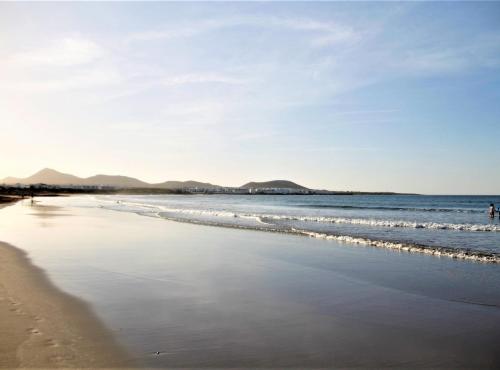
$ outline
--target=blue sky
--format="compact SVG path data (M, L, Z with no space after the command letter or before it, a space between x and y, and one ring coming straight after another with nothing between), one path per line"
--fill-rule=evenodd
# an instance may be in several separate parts
M26 176L45 166L82 176L98 173L124 174L151 181L196 179L220 184L239 185L249 180L290 179L311 187L341 190L393 191L397 192L499 194L500 182L500 3L240 3L0 3L0 127L2 134L0 176Z

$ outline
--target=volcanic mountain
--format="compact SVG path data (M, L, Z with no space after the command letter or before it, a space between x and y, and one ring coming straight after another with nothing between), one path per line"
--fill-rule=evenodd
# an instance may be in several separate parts
M254 188L252 189L273 188L280 188L295 189L308 190L308 188L287 180L271 180L273 181L259 182L250 182L245 184L240 187L242 188L247 189Z

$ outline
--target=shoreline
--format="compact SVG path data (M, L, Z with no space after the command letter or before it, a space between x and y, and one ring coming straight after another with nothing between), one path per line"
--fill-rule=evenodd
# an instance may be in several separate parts
M333 240L338 242L390 250L392 251L427 255L439 258L443 257L455 260L460 260L488 264L500 264L500 257L487 252L464 250L456 250L446 247L435 247L418 244L387 240L371 239L360 236L329 234L296 229L288 230L282 230L275 228L261 228L241 225L235 226L236 225L221 224L210 222L203 222L196 220L179 219L171 217L158 217L161 219L182 223L232 229L236 229L285 234L327 240Z
M27 367L46 368L97 368L132 367L129 356L116 342L112 335L95 315L85 302L58 289L49 279L43 270L31 263L27 253L7 243L0 242L0 333L0 368L23 368Z
M22 300L0 301L0 314L7 313L0 320L0 333L9 333L0 339L0 349L10 353L12 366L0 363L0 367L65 367L226 368L414 367L471 368L496 368L500 295L494 288L500 280L499 270L490 265L457 263L443 259L417 258L405 253L386 253L376 248L340 248L325 248L324 242L318 239L193 225L156 219L123 212L105 212L98 208L71 208L61 199L30 207L19 203L0 212L2 238L26 249L27 254L11 245L0 246L0 283L5 252L13 261L6 266L30 266L46 280L54 282L56 296L40 291L39 276L27 282L34 293L20 285L16 288L32 301L36 293L52 306L44 315L27 310L27 304ZM55 326L43 327L39 317L59 319L55 324L70 323L79 343L55 334L66 332ZM128 357L117 353L111 334L126 348L135 365L102 363ZM77 310L65 309L65 316L54 309L62 306L57 297L76 302ZM58 353L47 354L47 348L65 350L66 362L53 363L64 356ZM9 286L15 286L23 274L13 270ZM96 343L103 331L112 342ZM96 312L109 331L91 313ZM82 314L90 324L78 322ZM71 297L84 297L86 303ZM14 315L19 308L25 315ZM58 347L50 347L57 340Z

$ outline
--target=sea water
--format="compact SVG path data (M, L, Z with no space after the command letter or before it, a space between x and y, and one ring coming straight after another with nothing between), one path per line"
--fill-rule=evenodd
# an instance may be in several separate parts
M488 214L489 203L500 205L500 196L433 196L411 195L319 195L312 196L290 195L113 195L93 197L94 206L179 221L226 227L231 227L297 234L320 238L333 239L343 242L443 256L488 262L500 262L500 218L491 219Z

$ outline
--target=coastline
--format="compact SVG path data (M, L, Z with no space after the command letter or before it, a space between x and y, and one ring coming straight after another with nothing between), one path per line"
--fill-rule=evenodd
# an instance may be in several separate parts
M389 252L379 248L353 248L315 238L300 238L295 235L211 227L140 216L134 213L110 211L95 207L72 207L78 199L48 198L37 204L19 203L0 211L0 237L10 242L0 248L0 282L11 289L8 294L0 289L0 305L0 333L8 333L0 339L0 356L9 353L10 358L0 357L0 367L75 368L143 367L148 368L305 368L384 367L497 368L499 360L495 346L499 339L500 295L495 288L500 280L500 272L494 264L475 264L414 254ZM11 270L10 280L3 278L3 264ZM128 351L128 357L116 346L113 337ZM51 305L45 312L35 311L44 306ZM109 339L99 343L101 333ZM22 246L24 252L11 245ZM127 365L130 357L135 365Z
M27 367L46 368L98 368L129 367L131 364L125 351L121 349L112 336L91 310L86 303L61 291L52 284L43 270L33 265L25 252L4 242L0 242L0 333L0 368L23 368Z

